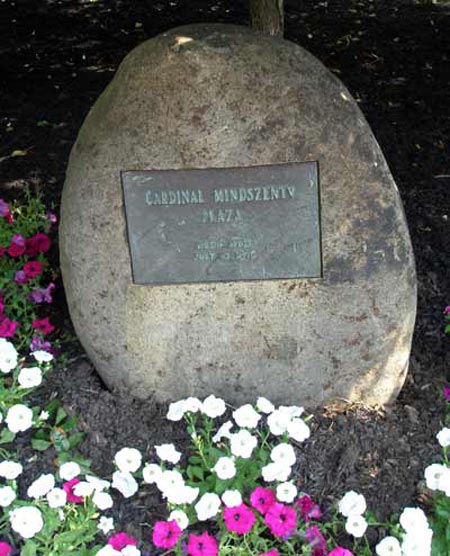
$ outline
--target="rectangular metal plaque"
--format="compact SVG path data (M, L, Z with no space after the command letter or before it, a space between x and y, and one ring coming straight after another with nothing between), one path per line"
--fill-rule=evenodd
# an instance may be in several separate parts
M134 284L163 284L321 277L322 268L321 253L320 204L317 162L308 162L252 167L182 170L124 171L121 175Z

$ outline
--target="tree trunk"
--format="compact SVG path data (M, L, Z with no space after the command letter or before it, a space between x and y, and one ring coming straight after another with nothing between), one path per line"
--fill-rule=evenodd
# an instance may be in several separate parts
M283 35L284 27L284 19L283 4L284 0L250 0L250 10L251 24L254 29L264 34L268 34L272 36Z

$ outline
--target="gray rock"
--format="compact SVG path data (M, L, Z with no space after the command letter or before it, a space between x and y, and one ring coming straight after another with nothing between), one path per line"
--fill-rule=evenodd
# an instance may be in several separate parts
M246 28L210 24L181 27L141 44L126 57L112 81L87 116L72 151L63 193L60 238L62 272L71 315L79 338L106 384L117 391L127 390L138 397L172 400L189 395L205 396L211 392L237 404L264 395L275 402L315 404L338 398L382 405L393 400L404 383L416 310L416 287L413 254L399 194L376 140L350 93L316 58L292 42L260 36ZM323 279L220 283L167 286L139 286L132 283L119 171L126 170L170 169L245 166L312 160L319 161L322 203Z

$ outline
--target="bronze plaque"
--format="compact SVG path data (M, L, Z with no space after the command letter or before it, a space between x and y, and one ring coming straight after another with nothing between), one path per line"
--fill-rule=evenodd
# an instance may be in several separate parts
M321 254L320 200L317 162L308 162L252 167L179 170L123 171L121 175L134 284L165 284L321 277L322 267Z

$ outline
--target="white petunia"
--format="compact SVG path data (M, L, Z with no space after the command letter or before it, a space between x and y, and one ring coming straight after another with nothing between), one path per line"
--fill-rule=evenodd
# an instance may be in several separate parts
M450 428L445 427L438 433L437 433L436 437L440 445L445 448L446 447L450 446Z
M291 467L284 464L277 463L273 462L268 464L261 469L261 473L263 478L265 482L269 482L278 481L283 482L287 481L291 473Z
M284 482L279 484L276 489L276 497L279 502L292 503L297 495L297 489L295 485L290 481L288 482Z
M233 417L239 427L246 428L256 428L261 418L261 415L257 412L254 409L250 404L245 404L233 412Z
M8 480L14 480L22 473L23 469L22 464L8 460L5 460L0 463L0 476Z
M18 353L13 344L5 339L0 337L0 371L5 374L6 374L13 370L17 366L18 362Z
M230 432L233 427L234 426L232 421L225 421L227 422L223 423L216 433L212 438L213 443L217 443L223 438L230 438Z
M345 495L338 503L338 507L339 511L344 517L348 517L351 515L361 515L365 512L367 507L365 499L363 495L359 494L354 491L348 491Z
M226 480L233 478L236 474L236 469L234 461L232 457L223 456L225 457L220 457L213 468L214 471L217 475L219 479Z
M114 461L119 470L123 472L128 472L132 473L137 471L141 465L142 461L142 456L138 449L132 448L124 447L115 454Z
M39 415L39 419L43 421L49 420L48 419L50 415L48 411L43 410Z
M5 420L7 424L9 430L14 433L22 432L28 430L32 426L33 414L31 409L26 406L22 404L16 404L9 409Z
M195 506L195 508L199 521L204 521L211 518L215 517L217 514L221 505L221 501L218 495L214 493L205 493L200 499Z
M119 491L126 499L132 496L136 493L138 489L138 485L135 479L130 473L126 472L117 471L112 474L113 481L112 482L112 487Z
M273 462L290 466L294 465L296 461L296 457L295 452L293 448L290 444L286 443L280 443L271 450L270 458Z
M178 489L172 489L165 492L164 495L169 503L178 505L185 504L192 504L198 496L199 492L199 487L192 487L185 485Z
M114 523L113 518L104 516L101 516L98 523L97 528L101 531L102 531L104 535L107 535L107 533L114 529Z
M21 387L26 388L33 388L39 386L42 382L42 370L38 367L30 367L28 368L22 368L18 376L18 382Z
M54 488L48 492L46 496L48 504L52 508L57 508L62 507L66 504L67 500L67 493L63 489L59 488Z
M82 481L78 483L73 487L73 493L77 496L84 498L88 496L92 495L95 489L93 484L86 481Z
M427 528L415 533L408 533L403 537L403 541L401 546L402 550L402 556L431 556L432 529Z
M254 449L257 445L257 439L254 435L253 437L248 430L245 429L230 435L230 448L233 455L237 457L241 457L245 459L250 458L252 453Z
M224 400L220 398L215 397L214 395L210 395L203 401L201 410L204 414L213 419L220 416L224 414L226 410L226 406Z
M81 473L81 469L78 463L70 461L62 464L59 469L59 475L61 479L65 481L69 481L77 476Z
M27 491L27 495L31 498L38 499L46 495L49 491L53 489L55 485L55 477L51 474L43 474L30 485Z
M295 406L279 406L278 409L281 412L286 414L292 419L296 417L300 417L304 412L304 408L303 407Z
M184 405L185 412L194 413L201 411L202 407L202 402L197 398L193 397L189 397L184 400L185 406Z
M414 534L419 533L428 529L429 527L427 519L425 513L420 508L416 508L407 507L403 511L399 519L401 525L407 534Z
M180 472L173 470L164 470L159 476L156 481L157 488L163 493L173 488L180 488L184 486L184 480Z
M104 490L109 488L111 485L111 483L107 481L94 476L88 475L85 476L87 482L91 484L96 492L100 492Z
M265 414L269 414L273 412L275 410L275 406L266 398L264 397L258 397L256 405L257 405L258 410Z
M288 424L290 423L291 419L289 415L277 409L270 414L267 419L267 424L271 433L276 436L279 436L287 432Z
M92 500L94 504L99 510L103 511L112 507L113 505L113 500L112 498L108 493L104 492L99 492L95 491L94 496L93 495Z
M8 507L16 498L16 494L12 487L8 486L2 486L4 487L0 487L0 506L3 507Z
M117 551L109 544L107 544L98 551L95 556L122 556L122 552L121 551Z
M440 464L430 464L425 470L424 474L426 482L427 487L431 490L440 490L445 491L446 484L448 484L450 480L450 468L444 465Z
M378 556L401 556L402 550L399 541L395 537L389 536L383 539L377 544L375 549Z
M142 473L144 482L148 484L152 484L157 483L158 479L160 478L163 471L159 465L151 463L153 464L148 464L144 466Z
M367 529L368 525L367 521L365 519L362 515L356 515L352 514L348 516L345 525L346 532L356 538L361 538L364 534Z
M13 510L9 513L9 517L12 529L24 538L29 539L33 537L42 530L44 524L41 511L37 508L33 506L24 506Z
M185 400L179 400L179 401L171 403L170 403L168 412L166 416L167 419L176 422L176 421L180 421L183 417L185 412Z
M54 358L52 354L46 351L42 350L37 350L33 352L32 353L32 354L36 360L37 361L41 363L45 362L49 362L53 360Z
M294 418L287 424L287 431L290 438L298 442L302 442L309 438L311 433L310 434L310 429L303 419L298 418Z
M158 446L155 446L156 452L159 458L163 461L168 461L169 463L176 464L180 460L181 456L181 452L177 451L173 444L163 444Z
M235 507L241 505L243 501L240 491L236 490L228 490L223 493L221 498L226 507Z
M172 520L176 521L181 530L185 530L188 526L189 524L189 520L187 515L184 511L180 510L173 510L170 514L168 520L168 521L172 521Z
M141 552L136 546L132 545L126 545L121 551L122 556L141 556Z

